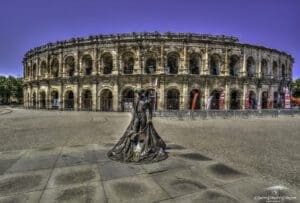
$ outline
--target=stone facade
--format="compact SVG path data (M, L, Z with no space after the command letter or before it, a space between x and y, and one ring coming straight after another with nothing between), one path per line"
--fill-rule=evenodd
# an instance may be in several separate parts
M210 109L234 109L257 108L257 106L264 108L272 108L279 107L284 86L289 86L292 79L292 70L293 60L292 56L280 51L260 46L240 43L238 39L233 37L205 35L185 33L134 33L130 34L100 35L84 38L74 38L69 40L52 43L32 49L26 53L23 61L24 67L24 107L29 108L44 109L118 111L129 110L133 100L135 88L145 88L149 97L153 100L154 108L158 110L188 110L196 93L199 95L195 107L197 109L205 109L209 100L211 104ZM223 104L219 102L221 97L224 97Z

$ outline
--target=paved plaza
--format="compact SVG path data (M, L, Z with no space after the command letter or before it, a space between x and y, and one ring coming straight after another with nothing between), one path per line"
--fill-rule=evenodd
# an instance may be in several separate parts
M111 161L106 156L107 152L119 138L129 122L131 115L127 113L39 111L17 109L1 108L0 113L0 203L63 202L209 202L214 203L247 202L267 202L261 198L272 195L276 189L270 187L280 185L279 195L291 198L285 202L299 202L299 166L300 162L299 151L299 135L300 129L300 117L259 118L236 120L213 119L209 120L187 120L183 121L158 118L154 118L154 125L161 136L167 143L168 159L161 162L150 164L127 164Z

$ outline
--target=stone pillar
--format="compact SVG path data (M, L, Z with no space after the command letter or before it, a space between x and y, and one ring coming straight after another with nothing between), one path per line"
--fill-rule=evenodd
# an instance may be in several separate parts
M64 77L64 73L63 60L63 51L61 50L59 58L59 75L60 77Z
M187 48L185 45L183 49L183 54L180 55L180 60L179 69L178 73L179 71L179 74L186 74L188 73L187 64Z
M79 52L77 49L77 51L74 55L74 61L75 65L74 63L75 68L74 66L75 69L74 76L79 76L79 73L80 69L79 71L80 66L79 61Z
M92 110L95 111L97 110L97 85L98 84L94 83L92 85L92 91L91 89L92 95Z
M59 98L60 96L59 101L60 99L59 106L60 104L59 109L62 110L64 109L64 85L62 82L60 85L60 93Z
M78 83L75 83L74 86L74 110L77 110L78 112L79 108L79 99L78 101L79 95L79 88L78 90L79 86L78 88Z
M229 69L228 60L228 51L226 47L225 54L224 63L223 70L224 76L229 76L229 72L228 67Z
M228 83L225 84L224 96L225 94L225 98L224 101L225 99L224 104L224 110L228 110L230 108L229 104L230 100L230 91Z
M97 75L98 73L98 66L97 68L98 64L97 62L98 58L98 50L96 46L96 44L93 51L93 57L92 55L93 59L93 64L92 71L92 75Z
M257 77L260 78L262 76L261 69L261 50L259 50L258 63Z
M188 95L188 85L187 83L183 83L182 86L182 93L180 95L180 110L185 110L187 109Z
M245 84L247 83L243 84L243 92L241 100L242 105L242 109L246 109L246 104L245 106L246 102L246 98L247 92L248 91L247 88L247 84Z
M165 65L164 62L165 64L164 57L164 47L165 46L161 45L160 52L160 63L158 69L158 71L156 71L160 74L163 74L165 72L164 67L165 69Z
M262 103L261 104L262 97L261 92L261 88L258 88L257 95L257 108L260 109L261 109Z
M208 59L209 61L208 50L208 44L206 44L206 46L204 56L204 64L203 68L202 75L208 75L209 74Z
M207 104L208 106L207 102L210 95L210 90L207 84L206 83L204 94L204 101L205 99L204 104L204 108L206 111Z
M161 110L166 110L165 103L165 86L163 82L164 81L160 82L160 87L158 91L158 110L163 111Z
M119 109L119 96L118 85L116 82L113 86L113 94L112 92L113 96L113 111L121 111L121 109Z
M119 52L117 49L116 54L113 55L113 67L112 74L114 75L118 75L119 73L120 68L119 68L120 66L119 65L120 63Z
M50 109L51 105L50 107L50 85L48 84L46 91L46 96L45 94L46 98L45 97L46 100L46 109Z
M41 70L40 63L40 58L38 54L36 62L37 66L36 64L37 69L36 78L39 79L41 78L41 72L40 68Z
M141 52L140 47L136 52L136 58L134 66L133 74L141 74Z
M247 69L246 71L247 62L245 61L247 61L246 57L245 48L244 49L242 63L242 69L241 76L247 76Z
M36 97L37 105L37 109L40 109L40 102L41 104L40 99L40 85L37 85L37 90Z

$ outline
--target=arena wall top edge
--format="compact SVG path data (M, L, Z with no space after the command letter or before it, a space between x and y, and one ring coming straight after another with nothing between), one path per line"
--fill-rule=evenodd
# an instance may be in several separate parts
M294 58L289 54L283 51L279 51L279 50L262 46L245 43L241 43L237 37L222 35L201 34L191 33L176 33L168 32L164 33L154 32L148 32L138 33L132 32L134 33L109 34L91 35L87 37L83 37L71 38L72 39L58 41L33 48L26 52L23 61L37 54L52 50L73 46L77 46L89 44L104 43L128 42L133 41L139 42L144 40L157 41L176 41L200 43L208 43L215 44L213 43L224 44L230 44L238 46L242 46L252 48L262 49L286 55L294 62Z

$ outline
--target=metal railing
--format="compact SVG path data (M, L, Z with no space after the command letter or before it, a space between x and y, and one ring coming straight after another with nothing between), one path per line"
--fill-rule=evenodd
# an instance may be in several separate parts
M172 119L177 119L181 120L188 119L196 120L197 119L214 119L218 118L227 119L234 119L241 118L245 119L257 117L258 118L269 117L273 117L275 118L281 116L291 116L300 115L300 110L298 109L264 109L260 110L201 110L189 111L191 110L183 111L170 110L168 111L158 111L154 112L154 116L156 117L160 117Z

